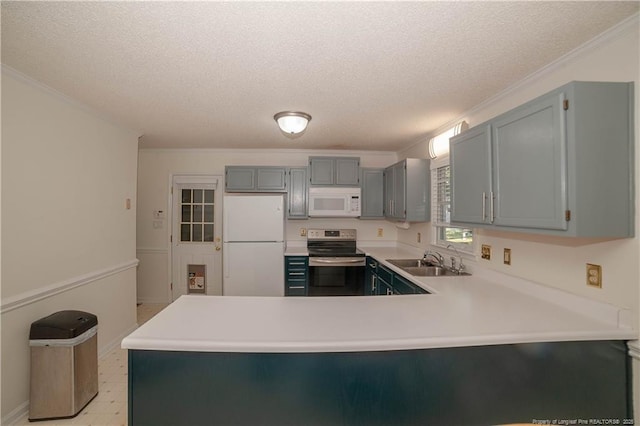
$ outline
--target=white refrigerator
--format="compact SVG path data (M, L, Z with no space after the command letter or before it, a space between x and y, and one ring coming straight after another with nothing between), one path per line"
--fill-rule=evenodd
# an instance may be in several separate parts
M239 196L225 196L223 203L223 296L284 296L284 220L284 195L241 195Z

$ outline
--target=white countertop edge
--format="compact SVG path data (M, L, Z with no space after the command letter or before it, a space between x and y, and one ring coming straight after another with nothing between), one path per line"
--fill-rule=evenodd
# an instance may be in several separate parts
M617 332L593 332L589 331L565 333L529 333L525 335L511 334L450 337L439 337L411 339L394 339L359 341L355 340L345 341L310 342L289 342L283 341L263 343L264 342L208 341L132 338L125 338L122 342L122 349L169 351L203 352L244 353L320 353L343 352L366 352L411 350L498 345L504 345L538 343L542 344L575 341L590 341L623 340L633 339L637 336L631 331L621 330Z

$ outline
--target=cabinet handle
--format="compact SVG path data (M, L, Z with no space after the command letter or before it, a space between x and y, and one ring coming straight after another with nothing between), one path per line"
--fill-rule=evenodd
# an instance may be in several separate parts
M386 294L389 295L393 295L393 291L391 289L387 288L386 290Z
M289 262L289 265L305 265L305 263L303 262Z
M372 263L369 263L369 267L374 268L376 267L376 264Z
M292 289L303 289L306 287L304 286L290 286L287 288Z
M494 204L495 197L493 191L491 191L490 194L491 194L490 207L491 218L490 222L493 223L495 219Z
M373 275L371 281L371 293L374 294L375 294L376 290L376 286L377 276L375 275Z
M305 272L289 272L289 275L305 275Z
M483 192L482 195L482 221L483 223L486 219L486 192Z

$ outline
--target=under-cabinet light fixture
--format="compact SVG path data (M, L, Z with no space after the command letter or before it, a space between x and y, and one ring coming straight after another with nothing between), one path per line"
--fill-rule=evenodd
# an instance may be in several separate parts
M429 157L432 159L446 155L448 155L449 151L449 138L450 138L460 133L468 128L468 124L464 121L460 121L457 125L442 133L430 139L428 148L429 152Z

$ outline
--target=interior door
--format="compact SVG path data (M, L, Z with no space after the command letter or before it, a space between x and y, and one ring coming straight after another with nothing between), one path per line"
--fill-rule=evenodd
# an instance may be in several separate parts
M174 300L182 295L193 294L222 295L222 188L218 188L217 182L222 180L220 176L174 176L172 187L172 235L171 240L172 274L172 296Z

